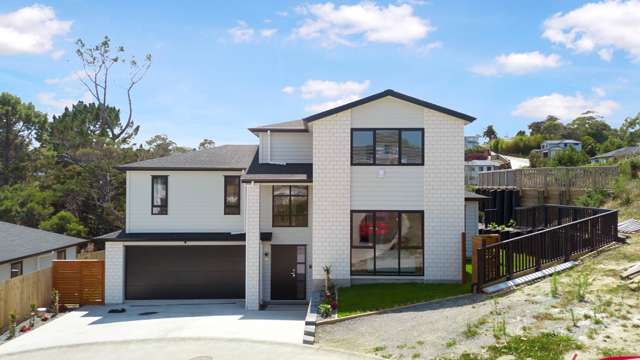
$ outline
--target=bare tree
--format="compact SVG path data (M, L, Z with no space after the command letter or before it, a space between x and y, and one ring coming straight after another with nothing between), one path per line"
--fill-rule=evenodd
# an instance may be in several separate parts
M83 73L80 80L97 103L99 110L99 118L101 126L107 130L112 141L127 142L137 134L140 126L134 126L133 117L132 94L133 89L144 77L151 65L151 54L147 54L141 63L133 56L126 58L124 47L119 46L112 53L110 37L105 36L101 42L94 46L87 46L81 38L76 41L76 54L81 59L83 67ZM126 93L128 104L128 113L124 125L120 120L119 112L115 114L109 111L107 100L110 93L110 84L112 67L117 64L127 64L129 69L128 83L126 89Z

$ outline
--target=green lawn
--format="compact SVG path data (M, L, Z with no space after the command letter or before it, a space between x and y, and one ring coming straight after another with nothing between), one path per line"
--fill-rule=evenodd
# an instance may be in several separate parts
M338 308L338 317L343 317L356 314L416 303L463 294L470 292L470 282L464 284L436 284L414 283L387 283L355 285L351 287L339 289Z

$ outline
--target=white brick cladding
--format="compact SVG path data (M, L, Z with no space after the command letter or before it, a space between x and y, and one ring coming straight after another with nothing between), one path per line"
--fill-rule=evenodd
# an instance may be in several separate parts
M260 302L260 269L261 265L260 242L260 186L257 184L246 185L245 208L246 255L245 278L245 305L248 310L259 310Z
M461 246L460 237L464 229L465 216L464 211L464 121L429 109L424 109L425 147L424 187L425 229L425 281L458 281L461 277Z
M350 176L351 172L350 157L350 143L351 111L346 111L311 123L313 135L313 168L314 180L313 197L312 254L313 268L312 275L314 284L324 278L322 267L329 264L332 269L332 278L338 282L347 281L350 277L350 196Z
M124 303L124 272L125 248L122 242L105 242L105 303L110 304Z
M465 229L466 243L465 254L468 258L472 256L472 240L479 232L478 228L479 214L479 203L476 201L465 201Z

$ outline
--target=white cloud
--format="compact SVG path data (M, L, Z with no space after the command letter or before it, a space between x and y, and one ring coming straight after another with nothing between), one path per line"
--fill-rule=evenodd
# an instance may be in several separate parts
M238 21L238 25L228 30L228 32L234 42L239 43L249 42L253 40L255 34L255 30L249 26L245 21Z
M594 3L589 3L566 13L557 13L545 21L543 37L548 39L552 42L583 53L589 53L597 50L600 57L607 61L611 60L613 53L613 49L619 49L625 51L636 61L640 61L640 9L640 0L613 0Z
M354 38L361 38L366 42L391 43L410 45L424 38L435 29L428 20L423 19L413 13L413 7L407 4L380 6L370 1L364 1L354 5L343 5L337 6L330 2L306 5L298 8L297 12L306 17L303 24L294 30L294 37L319 40L321 45L328 47L338 45L355 45Z
M586 111L592 111L604 116L609 115L619 107L618 103L612 100L598 99L588 99L584 97L579 93L574 96L564 95L557 93L553 93L545 96L530 98L519 104L512 114L516 116L539 119L542 119L549 115L555 116L563 120L568 120L573 119Z
M69 83L76 82L84 76L84 71L82 70L76 70L67 75L63 77L55 78L50 78L45 80L45 83L49 85L57 85Z
M69 32L72 24L72 21L62 21L57 18L53 8L37 4L22 8L16 11L0 15L0 55L27 54L42 54L51 53L51 56L55 58L62 55L59 50L54 49L53 41L55 37L62 36Z
M270 28L268 29L264 29L260 30L260 35L265 38L269 38L273 36L277 31L278 30L274 28Z
M80 100L88 103L93 100L90 94L86 92L78 99L70 97L60 97L57 93L53 92L41 92L36 95L38 102L51 110L55 112L62 112L65 107L70 107L75 104Z
M518 75L540 71L546 69L556 68L562 65L561 58L558 54L545 55L537 51L523 53L513 53L500 55L496 57L494 63L474 66L470 70L478 75L491 76L502 74L509 74Z
M275 13L279 16L286 17L288 16L288 12L286 11L279 11Z
M285 86L284 88L283 86L282 92L289 95L293 94L296 90L295 87L291 86Z
M363 92L369 89L370 81L366 80L361 82L353 81L348 81L340 82L325 80L315 80L311 79L306 81L300 87L295 87L290 85L286 86L282 89L283 93L290 95L298 93L301 98L306 99L322 99L326 100L319 103L310 104L305 107L305 111L312 112L319 112L353 101L358 100Z
M320 103L307 105L305 108L305 111L315 113L325 111L350 102L358 100L361 97L357 95L351 95L338 99Z
M598 97L604 97L606 95L606 91L603 88L599 87L593 87L592 90L594 94Z

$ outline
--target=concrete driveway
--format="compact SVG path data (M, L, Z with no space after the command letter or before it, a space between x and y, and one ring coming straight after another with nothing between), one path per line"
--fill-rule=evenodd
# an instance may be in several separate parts
M86 306L72 312L64 314L51 322L0 346L0 355L21 351L81 344L148 339L194 338L241 339L245 340L302 344L306 306L281 305L268 307L262 311L245 311L243 303L195 303L167 304L148 302L118 306ZM112 308L126 308L126 313L107 313Z

